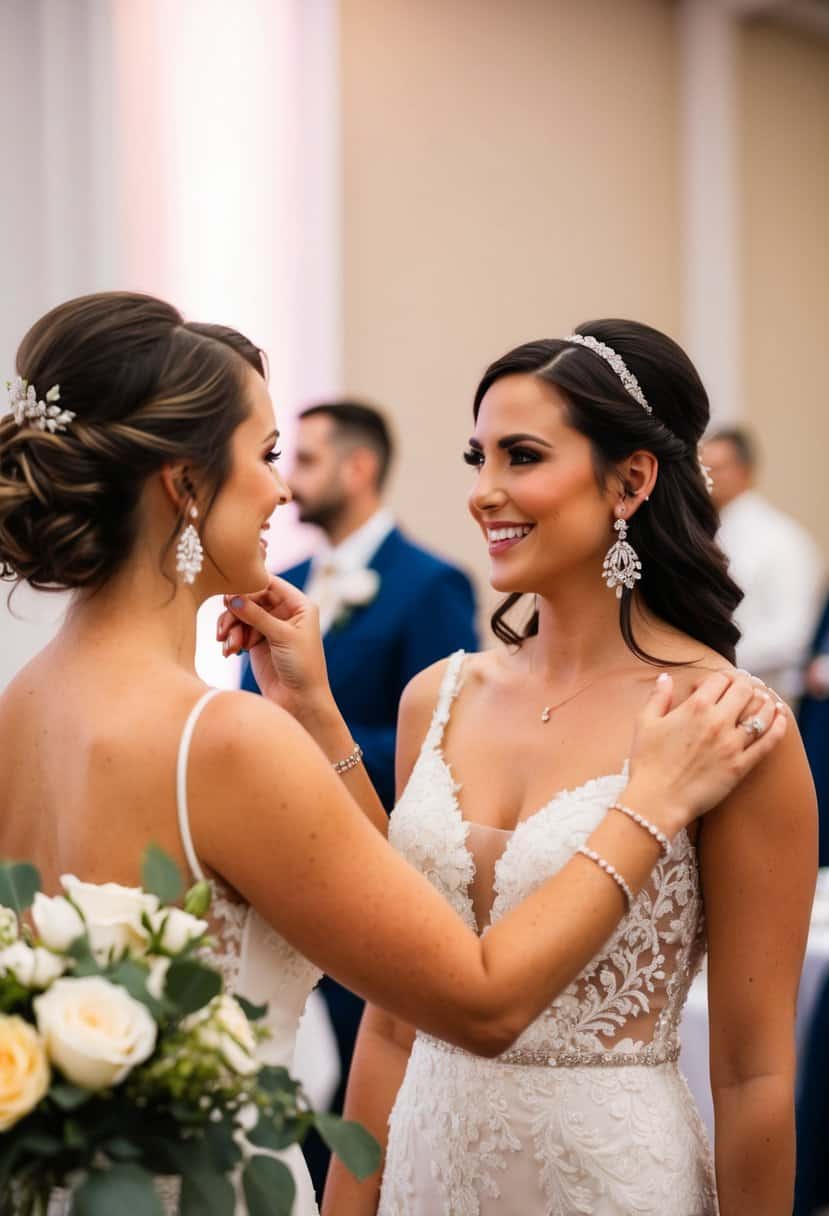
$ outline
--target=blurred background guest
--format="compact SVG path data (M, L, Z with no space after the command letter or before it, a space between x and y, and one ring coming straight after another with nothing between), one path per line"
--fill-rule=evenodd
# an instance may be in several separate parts
M743 636L737 650L738 662L791 701L802 689L801 674L820 608L825 567L818 547L804 527L760 494L755 487L757 456L755 443L747 430L736 427L715 431L705 443L703 457L713 480L713 496L722 517L718 540L729 559L731 575L746 595L735 616Z
M390 811L394 800L394 768L397 708L404 686L421 670L458 649L476 650L475 599L470 581L461 570L407 539L382 501L394 450L388 426L379 411L356 401L337 401L313 406L300 413L291 468L287 477L302 523L314 525L322 532L322 545L312 558L281 572L286 579L308 593L319 604L327 667L334 697L364 755L365 765L384 804ZM342 1080L331 1107L341 1111L347 1076L363 1006L359 998L326 976L321 987L328 1005L340 1053ZM318 1195L322 1193L329 1154L319 1137L311 1135L303 1146ZM259 691L248 658L242 668L242 688Z

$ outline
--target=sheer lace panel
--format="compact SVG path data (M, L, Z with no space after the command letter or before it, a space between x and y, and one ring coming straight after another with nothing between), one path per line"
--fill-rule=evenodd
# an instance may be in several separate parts
M474 864L474 871L469 891L478 932L482 934L489 923L491 910L495 899L495 877L496 865L503 854L512 835L511 831L467 821L468 828L466 842Z

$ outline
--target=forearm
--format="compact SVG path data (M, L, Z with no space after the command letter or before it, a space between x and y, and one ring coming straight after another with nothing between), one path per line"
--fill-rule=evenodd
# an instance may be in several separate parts
M371 1132L381 1146L384 1157L388 1133L388 1118L406 1069L414 1031L399 1021L369 1005L364 1014L354 1053L345 1101L344 1117L359 1122ZM374 1216L379 1200L382 1168L363 1182L358 1181L336 1157L332 1157L322 1205L322 1216Z
M349 756L354 750L355 740L331 696L327 695L307 703L297 717L301 724L316 742L332 764ZM385 836L388 828L388 816L368 775L365 764L361 763L342 774L342 780L349 793L375 827Z
M792 1210L795 1168L795 1136L793 1078L787 1074L768 1074L714 1090L716 1171L720 1216L744 1216L749 1212L754 1216L790 1216Z

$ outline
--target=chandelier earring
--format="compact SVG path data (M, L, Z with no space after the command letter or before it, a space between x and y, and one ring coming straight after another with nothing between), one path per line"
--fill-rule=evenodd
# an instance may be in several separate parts
M193 522L198 519L198 511L195 505L191 505L189 512L190 521L179 538L176 550L176 568L180 581L186 584L191 585L203 567L203 547L197 530Z
M617 509L617 518L614 524L617 537L604 559L602 575L608 589L615 589L616 597L620 599L623 593L623 588L634 590L636 581L641 579L642 564L635 550L627 540L627 523L624 517L624 507L620 505Z

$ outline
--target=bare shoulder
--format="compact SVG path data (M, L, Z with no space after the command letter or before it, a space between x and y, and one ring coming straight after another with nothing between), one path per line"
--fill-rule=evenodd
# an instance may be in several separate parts
M450 656L431 665L412 678L404 690L399 704L396 761L396 784L399 797L410 775L431 723L444 681L455 656ZM463 676L464 684L475 678L481 661L487 657L482 654L466 654L463 658Z
M306 732L288 712L259 695L245 691L227 690L215 698L202 715L193 743L193 752L198 754L198 767L204 771L225 774L241 771L249 773L262 767L263 759L267 758L267 766L276 765L290 756L293 764L301 761L304 754L313 753L316 746Z

